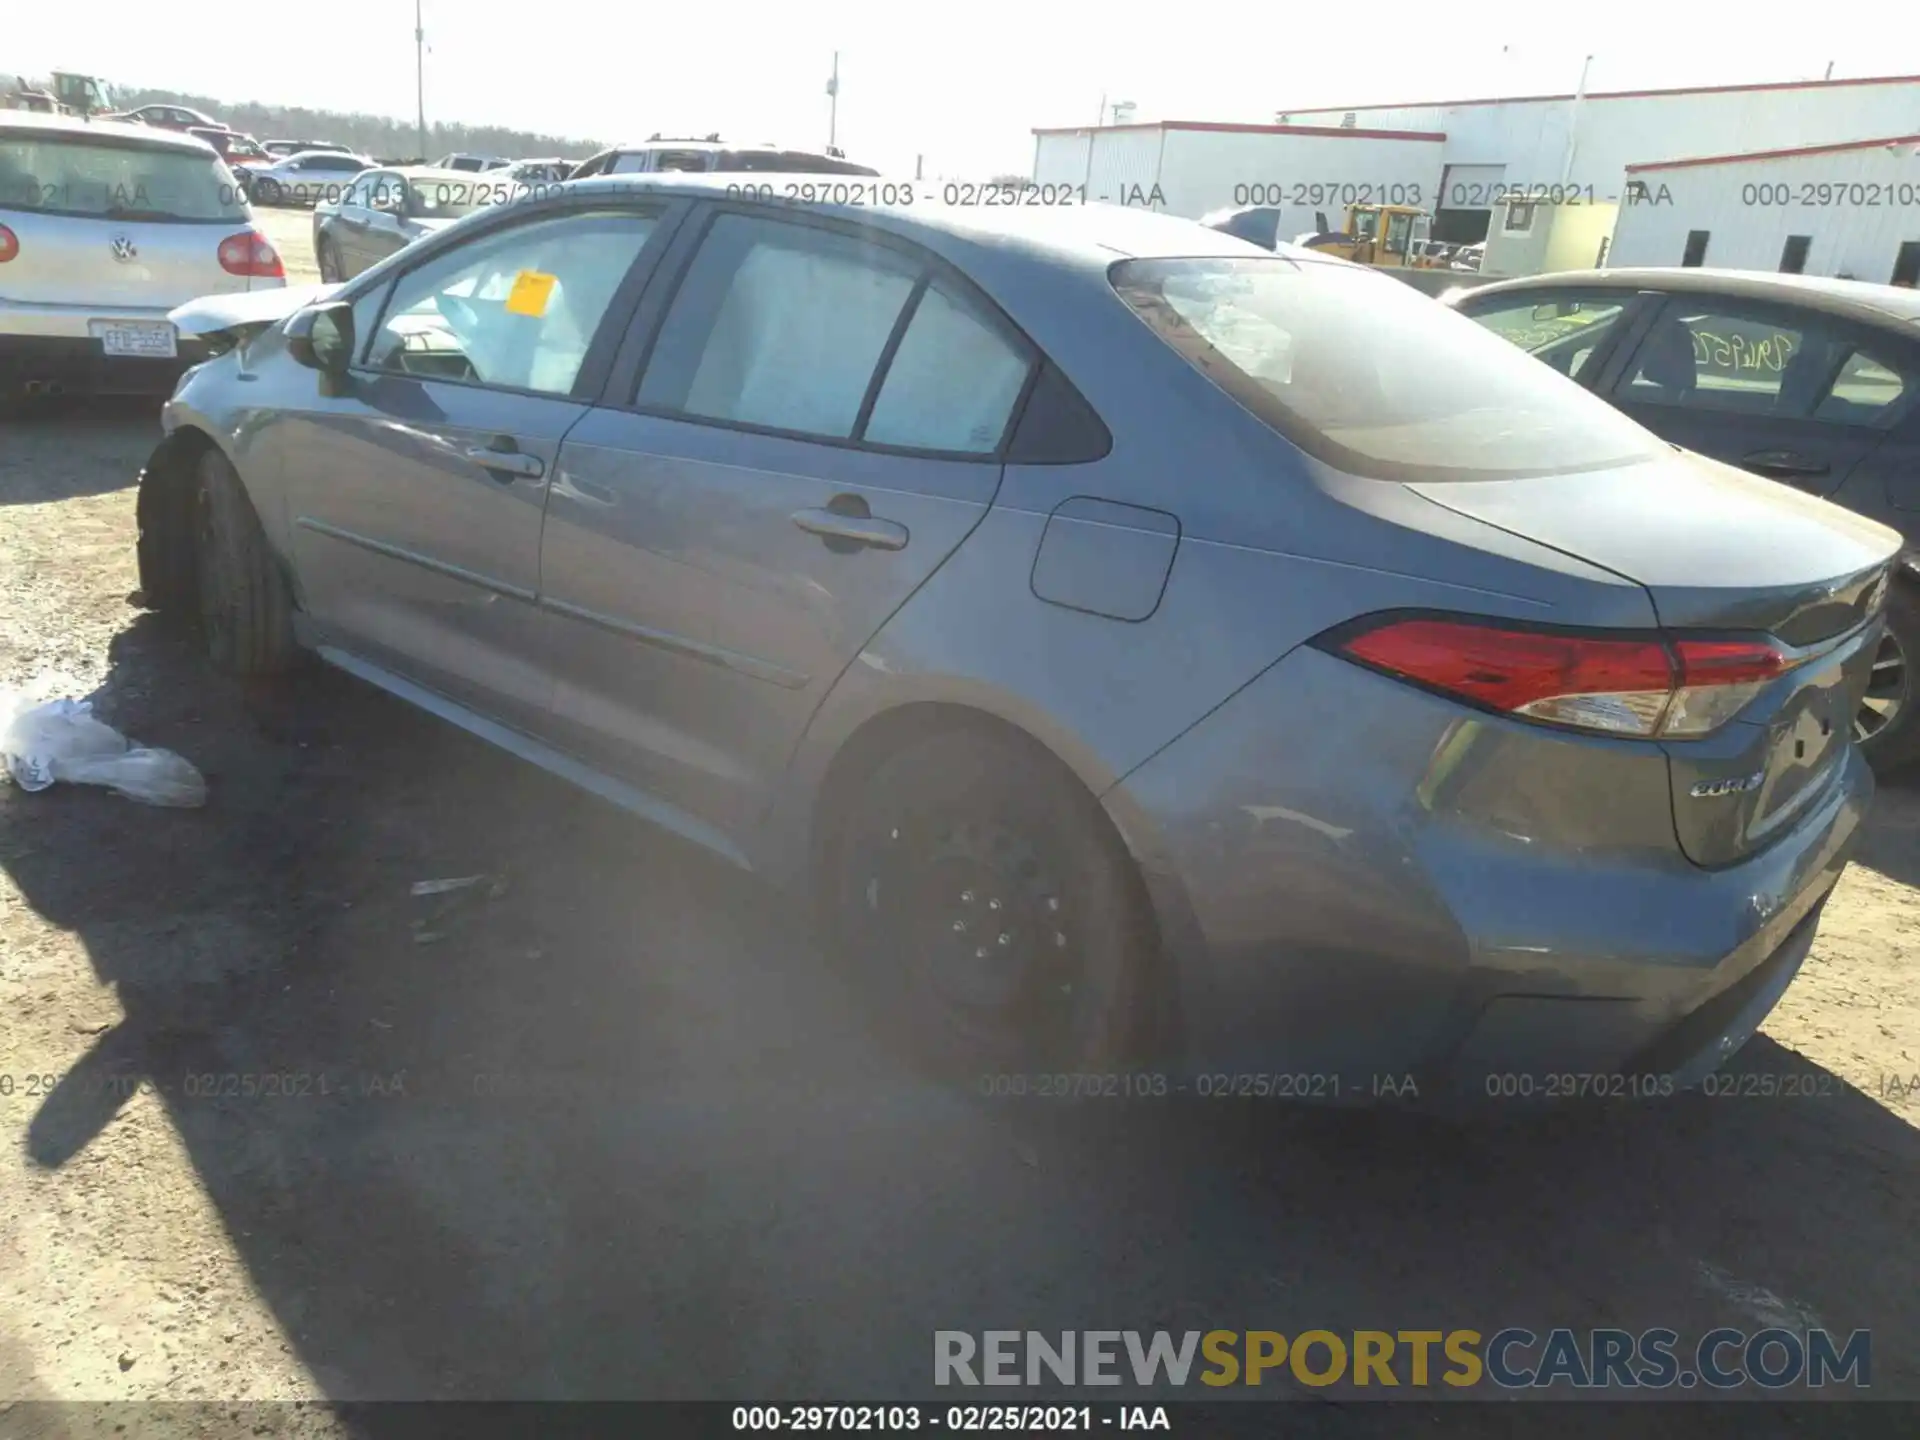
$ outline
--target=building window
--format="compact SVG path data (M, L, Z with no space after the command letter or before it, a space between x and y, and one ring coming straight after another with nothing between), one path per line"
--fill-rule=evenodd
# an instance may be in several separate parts
M1788 237L1783 248L1779 264L1779 273L1798 274L1803 273L1812 237L1803 235L1794 235Z
M1343 117L1340 128L1356 128L1357 116L1356 112L1346 112Z
M1521 234L1530 232L1533 225L1535 205L1531 202L1508 205L1503 228L1505 234Z
M1683 267L1696 268L1703 265L1707 250L1710 232L1702 230L1689 231L1681 264Z
M1907 241L1900 245L1890 281L1892 285L1912 288L1920 284L1920 241Z

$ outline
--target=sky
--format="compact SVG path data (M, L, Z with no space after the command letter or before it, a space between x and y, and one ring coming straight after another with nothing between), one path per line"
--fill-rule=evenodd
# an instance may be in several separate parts
M970 177L1032 170L1033 127L1093 124L1104 101L1132 101L1136 118L1269 122L1282 109L1573 92L1588 54L1592 91L1820 78L1920 72L1920 51L1903 52L1890 38L1920 35L1910 3L1870 0L1814 11L1615 0L1582 25L1582 7L1480 0L1471 7L1376 3L1352 5L1086 3L1081 0L987 0L919 7L835 0L800 7L757 0L641 7L573 0L422 0L427 41L425 96L428 120L491 122L609 143L659 132L816 146L829 139L828 76L840 52L837 140L850 157L891 173ZM180 5L173 0L92 0L73 8L12 0L0 38L0 73L80 70L119 84L412 118L415 110L414 0L328 0L327 4Z

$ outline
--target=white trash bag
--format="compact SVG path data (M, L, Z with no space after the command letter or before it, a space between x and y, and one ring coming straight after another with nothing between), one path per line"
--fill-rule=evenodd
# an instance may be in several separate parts
M7 775L24 790L39 792L58 782L103 786L134 800L154 805L189 808L206 804L206 781L191 763L172 751L132 746L124 736L92 715L92 702L62 698L33 704L24 696L0 691L0 755Z

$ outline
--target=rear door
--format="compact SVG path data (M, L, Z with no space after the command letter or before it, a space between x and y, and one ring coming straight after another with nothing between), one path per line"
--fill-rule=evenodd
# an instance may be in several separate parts
M670 212L664 204L532 209L423 260L394 280L344 392L274 413L271 451L254 463L282 466L290 540L304 605L329 642L514 725L537 730L545 715L551 677L533 610L540 583L539 532L562 438L584 413L618 337L603 321L609 312L625 313Z
M756 820L813 710L854 655L979 522L999 485L1006 432L1035 360L1031 346L964 280L919 251L847 224L728 205L715 208L670 298L650 294L606 401L568 434L542 544L542 602L556 617L554 715L570 746L681 808L727 828Z
M1817 495L1832 495L1885 437L1887 387L1875 381L1898 366L1875 355L1888 346L1871 331L1822 313L1733 297L1669 295L1631 354L1620 358L1600 390L1610 402L1670 442Z

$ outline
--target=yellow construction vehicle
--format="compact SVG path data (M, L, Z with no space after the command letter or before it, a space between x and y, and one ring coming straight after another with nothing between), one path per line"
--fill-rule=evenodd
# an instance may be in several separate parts
M1436 248L1430 244L1432 215L1415 207L1386 204L1355 204L1347 207L1345 226L1340 232L1326 228L1324 214L1315 215L1321 226L1317 232L1301 237L1296 244L1374 268L1444 269Z
M53 72L49 84L42 86L22 76L16 78L16 84L0 97L0 107L79 116L103 115L116 110L116 98L110 86L98 77L70 72Z

